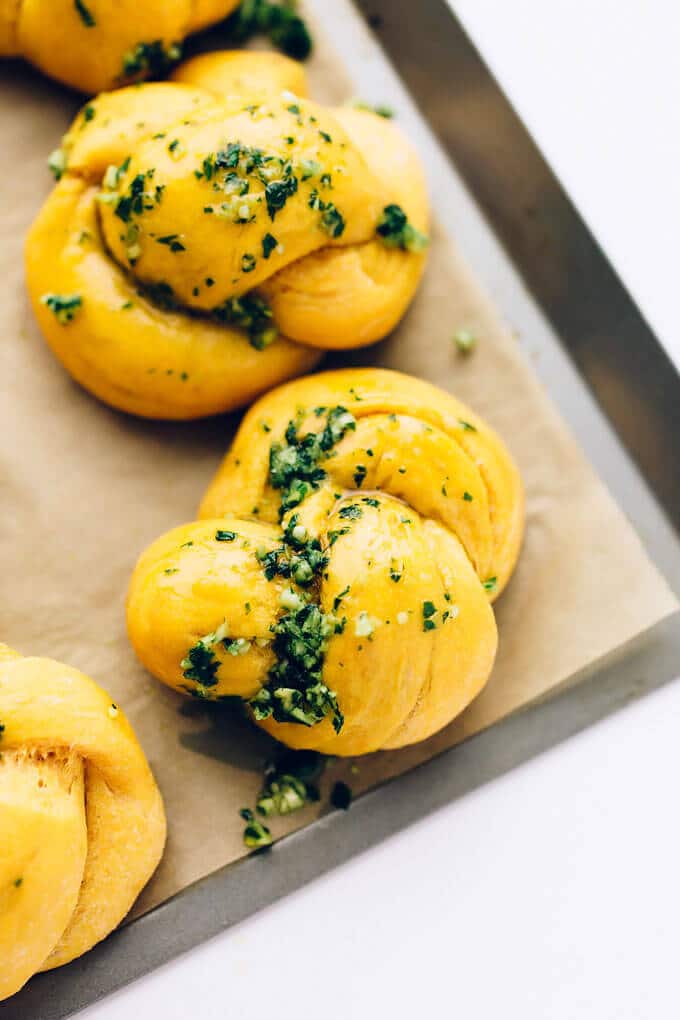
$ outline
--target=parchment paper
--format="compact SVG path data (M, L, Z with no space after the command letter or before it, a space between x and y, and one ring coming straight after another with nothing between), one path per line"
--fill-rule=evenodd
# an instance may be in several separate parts
M44 158L57 143L79 101L19 64L0 68L2 209L0 353L0 489L4 514L0 531L0 565L3 577L0 638L25 653L48 655L77 666L104 685L129 716L148 755L164 795L169 821L169 840L163 863L135 909L143 912L200 877L245 854L238 808L253 804L260 786L262 763L272 748L269 738L234 714L187 701L155 682L137 663L126 640L123 605L130 572L140 551L164 530L193 517L200 497L229 442L238 416L187 424L150 423L122 415L97 402L71 381L41 340L23 290L22 249L24 234L51 186ZM353 773L346 762L332 765L333 778L346 777L357 793L424 760L557 687L638 636L677 607L673 596L645 555L639 541L574 442L492 307L481 295L446 238L435 227L426 278L415 304L394 336L377 347L352 355L346 362L379 363L414 373L453 390L492 423L508 442L522 472L528 495L527 537L516 575L497 607L501 647L494 674L485 691L459 720L423 745L364 758ZM354 91L319 37L311 68L315 98L339 102ZM450 336L463 326L478 335L478 350L466 360L457 355ZM321 808L311 807L274 827L277 834L309 822Z

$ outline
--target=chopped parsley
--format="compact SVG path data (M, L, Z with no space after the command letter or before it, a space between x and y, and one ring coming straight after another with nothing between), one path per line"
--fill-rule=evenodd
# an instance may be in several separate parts
M262 822L255 818L252 812L248 809L242 809L241 816L246 822L243 834L243 841L246 847L250 849L257 849L266 847L271 845L273 840L270 830Z
M140 42L123 55L121 79L126 80L142 77L163 77L182 56L182 45L178 42L172 43L166 50L161 38L150 42Z
M361 518L363 514L361 507L356 504L351 504L341 508L338 514L340 518L348 520L356 520Z
M308 200L308 204L311 209L321 212L320 222L320 227L330 236L334 238L341 236L345 228L345 221L342 215L332 202L326 202L320 198L318 190L315 187L311 192Z
M290 174L280 179L266 184L265 189L265 199L269 216L272 221L275 219L276 213L283 209L288 199L298 191L298 180L294 175Z
M228 530L218 529L215 534L215 540L219 542L232 542L238 537L236 532Z
M496 592L498 583L496 575L484 580L483 585L484 589L489 592Z
M455 334L453 339L457 349L461 354L468 354L472 352L476 344L477 340L476 336L468 329L459 329Z
M394 247L411 252L422 252L429 242L427 237L410 224L406 215L400 206L395 204L390 204L384 208L381 218L376 228L376 233L387 247Z
M247 332L250 344L257 350L263 350L276 340L278 332L273 320L273 314L270 306L261 298L251 293L242 296L229 299L213 310L213 315L220 321L226 324L238 326ZM208 282L209 278L205 280L207 286L212 286L215 281Z
M212 647L205 643L205 639L200 639L189 651L180 664L185 679L195 681L199 686L204 688L216 686L217 682L216 674L220 664L215 657Z
M266 233L262 240L262 253L264 259L269 259L271 253L275 250L278 245L277 239L270 233Z
M306 800L306 786L293 775L283 775L271 779L261 792L256 805L256 811L266 817L273 815L286 815L305 806Z
M184 678L194 682L196 686L188 689L192 695L209 699L213 697L209 689L218 685L217 672L221 664L214 651L220 644L228 654L235 657L247 654L253 645L248 638L229 638L226 620L213 632L202 637L189 650L186 656L180 663Z
M65 172L67 165L67 159L66 154L63 148L57 148L51 152L48 157L47 164L48 168L53 175L55 180L59 181Z
M245 253L242 257L241 262L241 268L243 273L250 273L255 269L257 260L253 254L249 253Z
M179 239L180 235L174 234L156 238L156 242L169 247L170 251L174 253L181 252L186 250L185 246Z
M298 524L298 515L294 514L290 519L284 533L282 545L269 551L261 549L256 551L256 555L263 568L268 581L277 576L292 578L295 583L301 586L307 586L328 565L328 558L323 552L318 538L309 536L305 528Z
M463 500L467 502L473 501L473 496L467 491L466 490L463 494Z
M320 798L317 782L323 771L326 761L325 757L314 751L296 751L286 750L275 759L265 763L263 784L256 802L256 813L264 818L284 816L300 809L309 803L318 802ZM270 845L271 831L257 818L252 810L245 808L238 813L247 824L244 833L244 843L250 848Z
M322 228L330 237L335 238L341 236L345 228L345 219L333 203L326 203L326 206L321 217L320 223Z
M320 798L318 787L312 780L319 774L323 766L323 759L317 752L288 752L281 757L280 763L268 763L265 768L265 781L256 804L256 812L265 817L285 815L302 808L308 803L317 802Z
M354 99L351 104L353 108L373 113L386 119L392 119L394 116L394 112L390 107L381 104L377 105L373 105L360 99Z
M306 726L313 726L329 715L336 732L340 732L345 718L339 708L336 694L322 681L322 671L328 640L336 631L337 623L333 617L323 613L316 604L296 598L295 607L283 614L272 628L274 639L272 645L277 660L268 675L267 684L248 702L255 717L259 721L272 716L276 721L299 723Z
M280 3L274 3L269 0L244 0L226 23L232 42L241 43L258 33L267 35L273 44L289 56L300 61L306 59L311 51L312 43L310 34L304 22L297 13L295 0L284 0Z
M74 6L83 24L88 28L95 27L96 21L93 15L86 5L83 2L83 0L74 0Z
M273 488L281 491L280 519L289 510L298 505L313 491L319 488L320 483L327 475L321 464L347 431L356 429L356 421L353 415L342 406L337 406L327 411L325 428L320 432L309 432L300 437L296 421L290 421L286 429L284 441L273 443L270 450L269 479Z
M436 607L432 601L427 600L423 602L422 606L423 628L424 632L436 629L436 623L433 618L437 612Z
M115 215L125 223L129 223L133 215L139 215L151 210L161 202L163 191L163 186L158 186L152 191L147 189L147 184L151 182L156 170L152 168L143 173L138 173L131 179L125 192L118 197L112 196L115 201ZM122 166L118 168L118 175L116 179L116 187L121 174L125 172L129 163L129 157ZM107 169L107 183L114 181L112 176Z
M361 488L361 486L366 477L367 473L367 469L365 465L359 464L356 468L354 472L353 478L357 488Z
M328 564L329 558L318 537L310 535L295 512L285 523L281 545L270 549L260 548L254 552L268 581L281 576L297 586L284 589L280 596L281 614L269 628L272 635L271 646L275 659L260 690L246 701L257 721L272 718L278 722L294 723L312 727L328 717L337 733L342 729L344 718L335 693L323 680L323 667L330 637L344 630L346 620L339 621L333 613L324 613L316 601L318 583ZM348 430L356 428L355 418L342 406L325 410L325 421L320 431L300 435L297 421L290 421L283 441L272 443L270 450L269 481L281 494L280 519L317 488L326 474L322 464ZM220 661L215 654L215 647L220 643L230 655L247 654L252 642L244 638L228 639L226 622L213 633L199 639L181 662L184 678L197 685L188 689L197 697L211 698L210 688L216 687ZM270 785L257 804L264 815L295 809L304 803L304 789L287 775L285 779ZM341 516L356 520L364 511L357 505L348 505L340 511ZM233 541L237 534L219 529L215 536L218 541ZM330 547L338 535L350 529L327 535ZM334 601L334 611L347 592L348 588Z
M60 325L66 325L72 321L83 304L82 298L79 294L63 295L48 293L40 297L40 302L52 311Z
M347 526L342 528L328 531L327 535L329 547L332 547L340 537L342 537L350 533L350 530Z

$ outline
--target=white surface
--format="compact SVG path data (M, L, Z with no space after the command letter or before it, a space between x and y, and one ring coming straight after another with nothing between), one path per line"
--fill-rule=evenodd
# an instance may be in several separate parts
M680 1010L676 979L680 897L677 879L680 839L674 778L680 770L680 684L658 693L448 808L206 945L80 1015L86 1020L118 1020L134 1014L171 1020L278 1017L341 1020L459 1015L467 1020L501 1017L511 1020L677 1020ZM680 201L677 100L680 90L677 46L680 17L671 1L555 0L540 5L530 0L456 0L454 5L658 333L680 360L671 272L675 270Z

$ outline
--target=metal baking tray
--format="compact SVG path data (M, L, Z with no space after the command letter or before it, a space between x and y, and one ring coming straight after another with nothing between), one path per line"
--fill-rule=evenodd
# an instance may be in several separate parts
M452 230L471 269L534 353L537 373L595 467L635 527L657 566L680 595L680 452L680 377L459 23L444 0L420 0L416 18L411 0L339 0L323 6L323 21L364 95L399 106L400 118L427 158L431 184L447 199L438 206L439 219ZM33 978L23 991L0 1006L1 1020L61 1020L277 900L418 819L548 749L638 697L676 678L680 661L680 613L660 623L621 660L605 666L546 701L531 706L408 773L358 798L349 815L336 811L277 843L268 854L256 854L215 872L116 933L71 965Z

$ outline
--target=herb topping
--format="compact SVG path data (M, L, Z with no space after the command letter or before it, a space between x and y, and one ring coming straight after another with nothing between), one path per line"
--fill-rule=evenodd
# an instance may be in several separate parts
M388 247L394 247L411 252L422 252L428 244L428 238L409 223L407 216L399 205L391 204L384 208L382 216L376 228L376 232L384 244Z
M48 307L53 313L61 325L66 325L73 320L76 314L82 306L83 301L81 296L77 294L67 295L61 295L49 293L44 295L40 298L40 302Z

